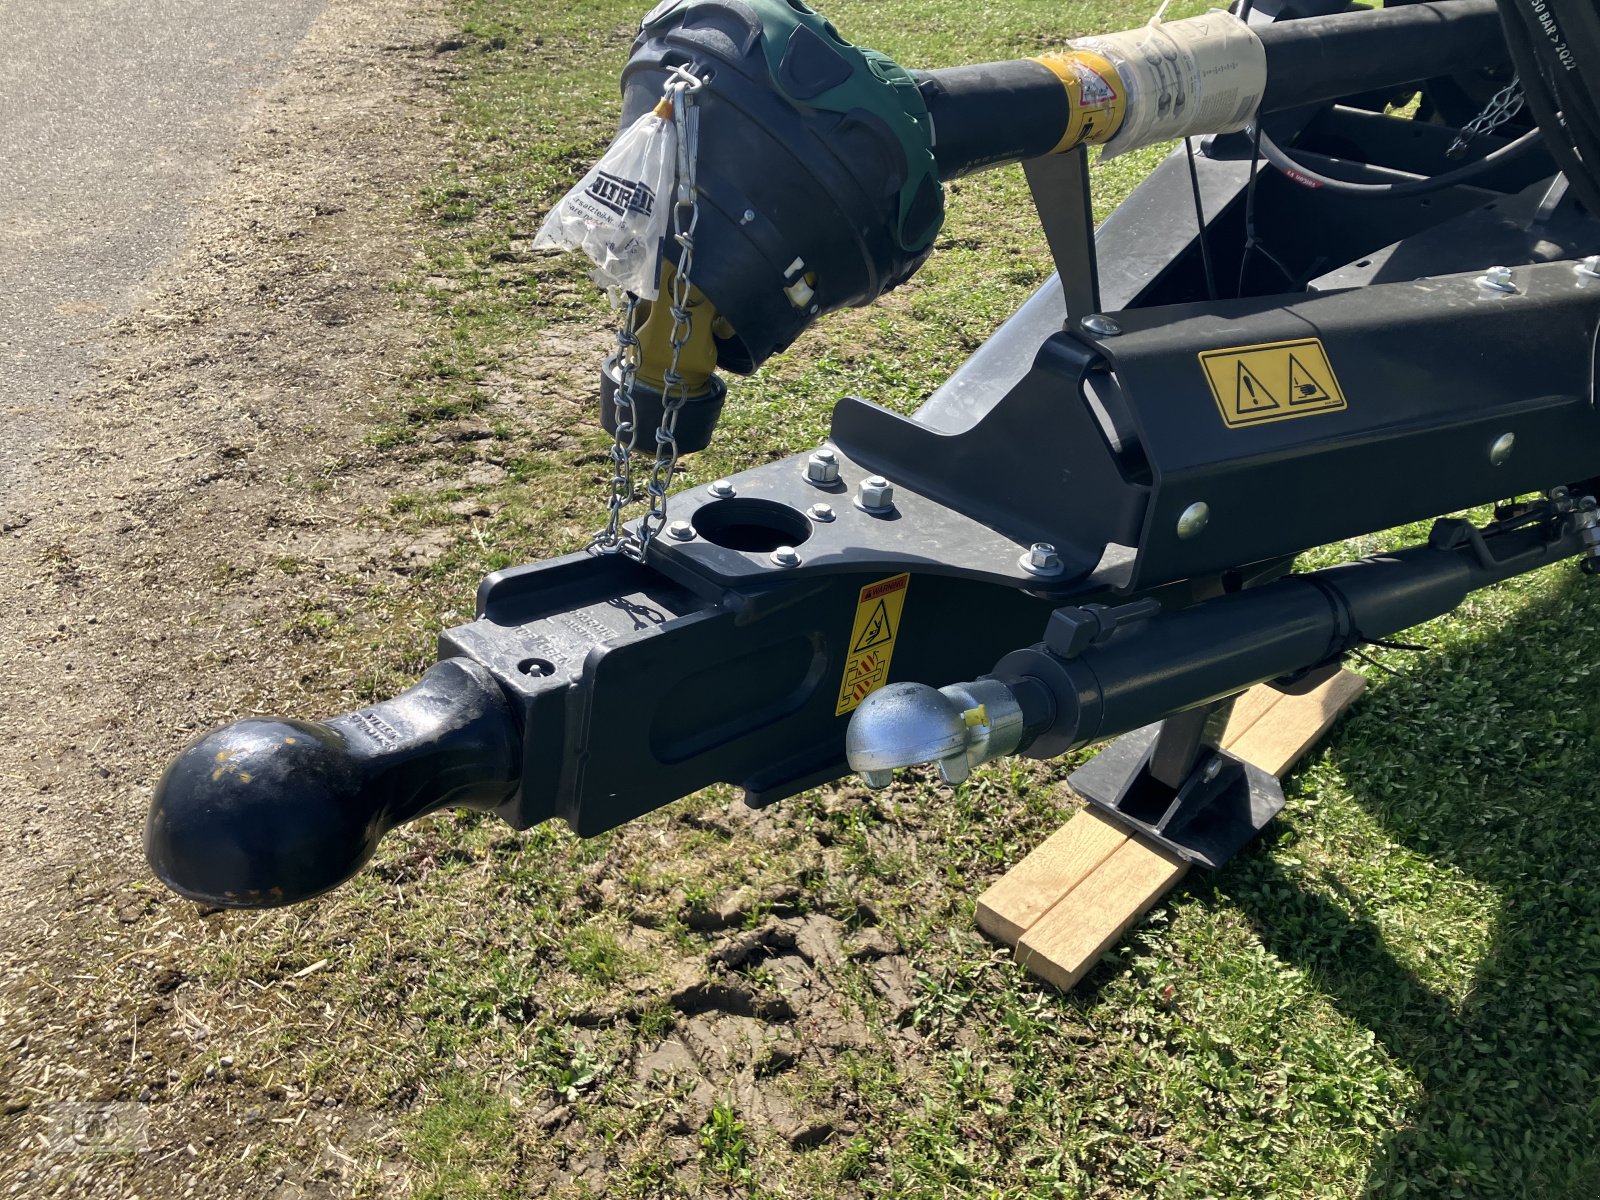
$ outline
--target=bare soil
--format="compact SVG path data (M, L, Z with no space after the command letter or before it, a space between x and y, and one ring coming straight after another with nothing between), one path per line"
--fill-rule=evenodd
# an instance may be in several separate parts
M75 401L64 434L0 506L0 861L0 1195L194 1195L194 1162L218 1139L245 1132L253 1098L149 1105L148 1153L116 1159L50 1150L58 1102L160 1099L180 1057L206 1034L186 1020L175 967L131 954L118 929L166 921L175 962L202 932L193 906L170 901L149 882L141 851L143 810L163 763L200 729L254 711L325 712L347 706L361 664L329 661L314 641L276 636L314 597L329 612L416 565L381 518L383 495L407 482L368 445L374 414L427 330L398 304L393 284L411 268L419 239L415 197L449 151L441 114L453 43L436 7L391 0L333 0L262 107L227 177L147 303L112 332L98 383ZM207 1173L204 1194L300 1194L296 1184L253 1176L250 1155L233 1150L236 1170ZM339 1169L338 1135L311 1121L299 1141Z
M389 503L395 495L493 488L507 470L488 457L485 412L431 433L446 444L397 453L375 447L406 401L408 374L444 332L396 283L428 273L418 195L453 156L444 95L458 41L440 16L394 0L332 0L244 139L233 169L146 305L114 330L99 379L25 485L0 502L0 857L0 1196L305 1197L411 1195L439 1166L417 1162L415 1124L444 1106L411 1057L450 1062L415 1016L420 996L444 1010L431 1032L460 1023L446 972L505 953L514 961L556 950L520 945L482 909L492 893L427 878L448 853L489 866L540 856L536 837L482 831L471 854L412 827L390 838L361 895L356 884L308 907L266 914L211 912L170 895L148 876L141 847L144 810L163 765L197 732L255 712L314 717L359 706L425 661L426 631L396 632L408 612L447 617L419 574L483 514L477 497L451 503L463 527L408 525ZM871 1106L843 1076L864 1060L907 1080L928 1074L931 1048L968 1035L919 1029L917 971L864 889L829 820L888 802L845 787L807 805L772 812L697 802L615 833L602 857L583 859L546 923L565 935L615 929L625 963L559 1019L564 1036L606 1066L616 1099L597 1103L592 1079L558 1087L518 1085L508 1061L456 1060L462 1076L513 1101L482 1145L463 1134L460 1158L503 1175L506 1194L609 1194L628 1176L661 1193L702 1194L710 1170L703 1138L715 1104L733 1105L765 1169L783 1173L823 1142L881 1164ZM545 328L485 383L497 416L514 406L524 442L563 455L567 483L597 497L602 467L577 433L604 333L575 321ZM541 960L542 986L527 994L512 977L471 1000L526 1031L511 1057L533 1052L551 995L578 994L570 966ZM916 867L919 841L941 838L917 810L881 823L880 850L906 854L921 899L950 902L937 871ZM552 485L542 547L577 544L596 516ZM693 897L652 866L700 856L715 898ZM83 1145L61 1143L82 1124L76 1104L115 1105ZM662 931L680 921L692 932L685 945Z

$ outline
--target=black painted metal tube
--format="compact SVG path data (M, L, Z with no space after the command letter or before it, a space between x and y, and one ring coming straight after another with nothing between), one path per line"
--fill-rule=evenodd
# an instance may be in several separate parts
M1314 667L1370 640L1386 637L1454 610L1471 592L1577 554L1580 544L1571 532L1552 541L1546 529L1529 528L1500 533L1489 539L1492 554L1471 544L1450 548L1424 546L1299 576L1122 627L1111 638L1070 659L1057 658L1043 644L1004 657L992 674L1006 681L1030 678L1053 692L1054 713L1026 753L1051 758L1069 748L1125 733L1202 704L1233 695L1259 683Z
M1265 47L1268 75L1261 111L1272 112L1502 64L1508 59L1495 0L1447 0L1253 26ZM942 178L948 180L989 167L1047 154L1056 148L1069 121L1068 96L1055 72L1038 61L1028 59L914 72L934 126L934 153Z

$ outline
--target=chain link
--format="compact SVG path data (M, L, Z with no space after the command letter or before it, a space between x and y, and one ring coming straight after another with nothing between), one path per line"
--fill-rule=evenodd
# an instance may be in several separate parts
M636 447L637 431L633 402L633 384L639 361L640 343L636 333L638 298L629 292L625 297L621 320L615 334L617 349L615 360L618 377L614 400L616 412L614 440L608 456L612 468L607 525L592 537L589 548L605 553L613 553L622 549L624 538L621 531L622 512L634 496L632 457Z
M634 456L638 450L638 418L634 388L642 351L636 329L639 298L628 293L617 332L616 430L609 457L612 465L607 525L592 537L589 549L602 553L622 553L642 561L648 544L667 524L667 495L680 453L674 432L678 415L690 394L680 370L680 359L691 333L690 301L695 233L699 218L696 172L698 144L698 113L692 98L703 82L682 66L675 67L664 92L671 100L677 144L677 178L672 217L672 235L680 250L678 264L671 277L668 301L673 321L670 336L671 360L663 376L662 416L655 437L655 453L645 487L648 509L631 535L622 530L623 509L635 499Z
M1460 158L1475 138L1495 130L1520 112L1525 101L1519 77L1515 76L1506 86L1492 96L1482 111L1464 127L1446 151L1446 157L1450 159Z

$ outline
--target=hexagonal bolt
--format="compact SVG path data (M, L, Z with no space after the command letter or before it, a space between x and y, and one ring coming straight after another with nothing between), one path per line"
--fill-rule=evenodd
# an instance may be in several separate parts
M814 451L808 458L805 470L806 479L814 485L829 486L837 483L839 476L839 467L837 454L831 447L823 446Z
M683 541L692 540L695 536L694 528L688 521L678 520L670 523L667 528L668 535L676 540Z
M894 487L882 476L872 476L863 479L859 485L856 501L859 507L868 512L885 512L894 506Z
M1203 532L1209 522L1209 506L1204 502L1195 502L1185 508L1179 516L1176 526L1177 535L1183 539L1193 538Z
M776 565L783 567L794 567L801 564L801 557L796 549L791 546L779 546L771 553L771 561Z
M1513 452L1515 444L1515 435L1511 432L1506 432L1498 437L1493 443L1489 451L1489 460L1492 466L1499 467L1508 461Z
M1506 266L1496 265L1488 268L1483 275L1478 278L1477 283L1484 289L1506 294L1514 293L1518 290L1512 269Z
M721 499L733 498L737 494L734 486L729 480L719 479L712 482L706 489L711 496Z
M1043 576L1059 574L1063 566L1061 558L1052 544L1042 542L1033 544L1028 551L1019 558L1019 565L1026 571L1032 574Z
M811 506L808 510L808 515L811 520L820 523L832 522L836 516L834 509L830 505L823 503L818 503Z

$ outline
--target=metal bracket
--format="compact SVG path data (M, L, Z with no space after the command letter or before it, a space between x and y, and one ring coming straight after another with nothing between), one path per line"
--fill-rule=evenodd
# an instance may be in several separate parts
M1070 785L1091 804L1140 835L1190 862L1213 870L1223 865L1255 838L1284 806L1285 796L1276 777L1234 755L1213 747L1201 752L1185 778L1175 787L1158 779L1153 764L1163 723L1157 723L1118 738L1069 778Z
M1078 320L1101 311L1095 234L1086 147L1023 161L1023 170L1063 288L1067 320Z

